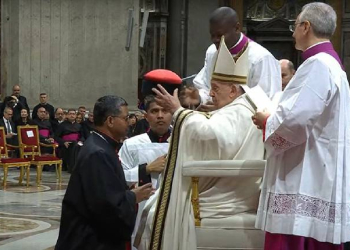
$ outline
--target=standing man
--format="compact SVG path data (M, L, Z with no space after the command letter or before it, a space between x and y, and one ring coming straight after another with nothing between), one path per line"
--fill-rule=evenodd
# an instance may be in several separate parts
M148 132L131 138L126 140L120 150L119 154L128 186L135 185L142 186L148 183L152 183L153 188L157 188L159 176L164 170L169 144L167 140L170 136L170 124L172 120L172 114L167 110L156 104L155 98L152 94L145 98L144 103L146 112L145 119L149 122L150 128ZM139 210L132 239L132 246L137 232L139 221L144 204L143 203L139 205Z
M350 174L350 116L349 112L350 100L350 94L349 84L341 62L330 41L336 27L336 14L332 7L324 3L316 2L305 5L291 28L296 44L296 49L301 50L304 61L283 93L276 112L271 115L263 112L256 113L253 117L253 121L259 127L264 129L267 163L262 186L256 226L266 232L265 249L271 250L280 249L295 249L299 250L308 249L327 249L331 250L342 249L342 243L350 241L350 190L349 186Z
M119 154L127 181L130 185L134 184L143 185L151 182L151 177L155 178L154 182L155 184L159 174L163 171L165 163L165 157L168 150L168 139L170 136L170 126L172 118L172 114L167 110L157 104L154 95L150 95L145 98L144 104L145 103L146 114L145 119L150 123L150 128L148 132L131 138L126 140L120 150Z
M204 66L193 81L195 88L191 86L190 91L184 91L185 96L181 96L182 104L187 107L196 106L200 104L205 104L211 100L209 94L210 86L210 82L217 55L217 50L222 36L225 36L225 42L235 60L240 56L247 47L249 48L249 63L248 86L252 88L253 87L259 85L271 99L275 93L281 91L281 80L280 67L277 60L275 58L270 52L256 42L252 41L241 32L241 25L238 19L237 13L232 9L228 7L222 7L215 10L212 14L209 22L211 39L213 43L207 50Z
M15 96L20 104L23 108L27 109L29 115L30 110L28 106L26 97L20 95L21 90L19 85L14 85L13 87L13 91L12 96ZM9 98L10 100L11 96L7 96L9 97L5 97L4 102L4 104L6 104Z
M55 117L55 111L54 107L50 104L48 102L48 95L45 93L41 93L40 96L40 103L33 108L32 118L33 120L37 118L37 114L38 110L40 107L44 107L49 114L50 118L50 120L53 120Z
M294 76L295 72L294 64L290 61L286 59L282 59L279 61L281 68L282 88L282 92L283 91L289 82L292 78Z
M124 99L116 96L105 96L97 100L94 109L94 122L97 130L91 135L82 148L76 168L71 177L62 205L62 213L59 237L55 249L62 250L82 249L87 250L125 250L125 244L131 237L136 217L136 204L149 198L153 192L150 184L132 190L128 190L122 168L116 152L117 142L126 136L128 125L127 121L128 113L127 104Z

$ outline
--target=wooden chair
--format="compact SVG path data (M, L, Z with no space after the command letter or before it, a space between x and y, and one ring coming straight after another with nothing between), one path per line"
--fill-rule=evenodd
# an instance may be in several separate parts
M40 185L42 176L42 167L45 165L56 165L56 174L60 183L61 183L62 169L62 160L56 157L55 150L58 146L56 143L52 144L48 144L40 143L39 139L39 135L38 126L25 126L18 126L17 131L18 129L18 134L20 154L21 158L29 157L32 165L37 165L37 185ZM50 147L54 150L52 155L41 155L40 146L45 147Z
M9 158L8 155L8 150L11 149L15 149L20 147L16 146L10 145L6 143L6 139L5 132L3 127L0 127L0 155L1 159L0 161L0 165L3 169L4 175L3 180L3 184L4 190L6 187L7 178L8 172L8 168L13 167L18 167L20 168L20 172L19 183L21 186L24 174L24 169L26 172L26 186L28 187L29 183L30 165L30 160L21 158Z

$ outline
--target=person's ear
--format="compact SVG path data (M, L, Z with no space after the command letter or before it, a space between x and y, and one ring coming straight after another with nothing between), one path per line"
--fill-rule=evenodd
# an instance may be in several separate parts
M304 28L303 32L306 34L307 33L311 30L311 23L309 21L305 21L304 24Z
M230 89L230 93L229 96L230 98L234 98L235 97L237 93L237 89L235 85L233 83Z
M241 31L241 25L238 21L235 26L235 32L237 33Z
M114 122L114 117L110 116L108 116L106 122L107 122L107 126L111 128L112 126L113 128Z

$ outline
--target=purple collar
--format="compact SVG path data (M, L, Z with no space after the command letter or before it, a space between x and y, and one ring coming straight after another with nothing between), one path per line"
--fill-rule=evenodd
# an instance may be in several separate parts
M317 54L322 52L326 53L330 55L335 59L336 59L339 64L342 68L344 71L344 66L343 66L341 61L336 51L335 51L331 42L325 42L316 45L308 49L302 53L302 56L303 60L306 60L311 57Z
M242 33L242 38L240 42L239 42L233 47L229 50L231 54L235 55L239 53L244 47L249 40L248 36L247 38L242 32L241 35Z

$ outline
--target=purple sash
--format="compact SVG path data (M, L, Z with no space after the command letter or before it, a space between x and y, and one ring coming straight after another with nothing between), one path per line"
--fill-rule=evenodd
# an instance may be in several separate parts
M336 59L339 64L343 70L345 70L344 66L343 66L341 61L336 51L335 51L331 42L326 42L324 43L318 44L308 49L302 53L302 56L303 60L306 60L311 57L317 54L322 52L326 53L330 55L335 59Z
M62 139L66 141L78 141L79 139L79 133L70 133L72 134L64 135L63 134Z
M235 55L239 53L244 47L246 44L250 39L247 37L242 33L242 40L237 44L229 50L231 54Z
M39 132L40 135L44 137L49 137L50 133L49 129L40 129Z

